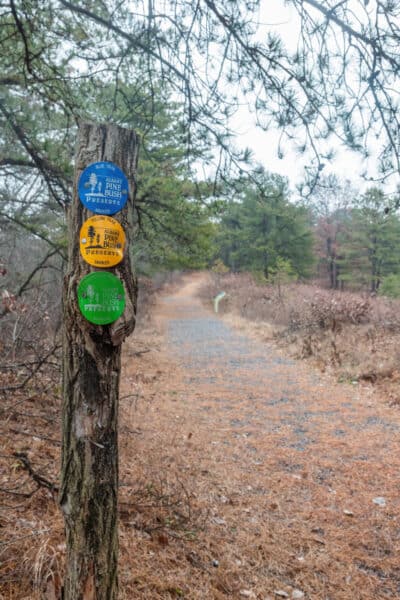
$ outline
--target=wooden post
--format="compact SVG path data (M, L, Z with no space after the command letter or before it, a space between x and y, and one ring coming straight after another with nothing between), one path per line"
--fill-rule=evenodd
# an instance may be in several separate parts
M121 342L134 330L137 289L129 254L129 245L132 236L133 209L138 148L138 140L135 132L112 125L80 124L78 135L73 198L68 210L68 266L64 286L64 344L63 369L62 461L61 485L59 501L65 518L67 554L63 600L115 600L118 592L117 566L118 546L117 514L118 490L118 407L121 349ZM127 176L130 188L128 201L122 210L113 216L122 226L128 239L124 259L112 271L122 281L125 291L126 306L123 316L110 325L95 325L86 320L80 312L77 299L77 287L82 277L95 270L81 258L79 247L79 231L84 221L92 215L79 200L77 189L80 174L90 163L105 161L114 162Z

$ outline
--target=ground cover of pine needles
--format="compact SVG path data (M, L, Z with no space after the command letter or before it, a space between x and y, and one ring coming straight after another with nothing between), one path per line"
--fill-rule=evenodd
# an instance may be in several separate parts
M318 600L335 600L397 598L400 593L397 558L400 547L398 498L399 494L400 447L393 454L394 434L374 432L369 439L355 437L350 449L339 436L333 438L323 430L320 444L300 454L289 445L279 451L275 434L260 436L256 426L243 423L243 413L249 410L248 400L231 396L230 427L219 425L223 412L212 392L187 386L187 374L165 347L163 334L166 315L159 310L156 320L146 322L125 345L121 397L120 432L120 599L198 599L255 598L259 600L302 597ZM0 597L5 600L58 599L60 591L65 550L62 517L57 505L57 482L59 466L59 389L57 379L47 374L32 380L28 389L14 390L2 407L1 496ZM351 384L337 385L335 372L321 374L321 387L304 391L318 408L322 389L331 389L328 404L333 410L354 392ZM363 400L358 405L357 418L362 424L376 405L377 418L388 422L396 407L380 401L368 384L358 383ZM387 503L386 507L374 504L371 489L379 490ZM303 362L294 367L301 382L310 369ZM4 375L2 385L13 385ZM282 366L282 378L288 376Z

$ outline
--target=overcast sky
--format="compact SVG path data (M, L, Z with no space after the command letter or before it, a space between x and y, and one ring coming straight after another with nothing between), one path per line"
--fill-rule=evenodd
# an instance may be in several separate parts
M278 142L279 134L275 131L265 132L255 126L254 116L249 113L248 109L244 108L233 117L233 126L238 135L237 144L241 147L249 147L254 153L254 158L258 161L268 170L289 177L292 188L304 178L304 168L312 156L306 154L302 156L286 147L287 150L283 159L278 159ZM299 21L297 13L292 7L284 5L284 0L261 0L261 8L260 19L263 25L260 29L260 36L265 39L265 28L278 33L283 39L287 47L291 50L296 50L299 28ZM329 144L334 146L337 154L331 164L327 163L323 174L335 173L341 178L350 180L356 188L363 190L374 184L363 179L359 176L366 168L366 163L362 161L360 155L346 149L331 139ZM375 164L376 160L372 157L368 162L367 171L370 176L376 177ZM397 182L389 180L384 189L389 193L395 191Z

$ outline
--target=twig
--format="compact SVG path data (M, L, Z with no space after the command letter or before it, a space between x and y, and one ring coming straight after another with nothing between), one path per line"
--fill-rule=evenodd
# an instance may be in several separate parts
M37 365L35 369L19 384L10 386L4 386L0 388L0 391L4 392L5 391L15 391L23 388L33 377L41 368L48 358L54 354L54 352L61 346L57 343L54 347L38 361L37 360Z
M27 288L30 282L38 271L44 267L47 260L59 252L59 248L55 248L55 249L50 250L39 264L35 267L26 280L20 287L16 293L15 296L20 297Z
M133 430L126 427L124 427L121 429L121 433L125 433L141 435L144 433L140 430Z
M139 351L135 351L131 353L130 352L130 356L140 356L151 351L151 349L146 349Z
M125 395L120 398L120 401L125 400L129 398L135 398L137 400L139 397L139 393L137 392L134 393Z
M11 412L13 416L19 416L31 418L40 419L50 423L56 422L58 420L55 418L49 417L44 415L36 414L28 412L21 412L14 410L13 411L13 407L10 407L10 414Z
M21 430L10 428L9 431L16 434L23 435L30 437L34 437L45 441L48 441L56 445L61 445L61 443L59 440L55 440L51 438L46 436L42 436L36 433L26 432ZM8 432L2 432L4 433L2 434L6 433Z
M36 488L36 489L31 492L19 492L2 488L0 488L0 492L6 494L22 497L26 498L30 498L31 497L38 491L39 487Z
M11 405L7 406L2 409L0 409L0 415L4 414L5 413L26 402L28 402L37 398L38 394L38 392L35 393L16 402L15 401L11 407ZM47 393L51 386L49 386L43 390L42 391L43 394Z
M26 453L21 452L12 453L14 457L20 460L24 469L27 470L29 474L35 482L39 487L44 487L54 492L58 491L58 487L52 482L43 477L33 469Z
M26 535L17 537L5 542L0 542L0 546L6 546L14 543L23 539L40 535L50 532L52 530L49 528L41 530L40 530Z

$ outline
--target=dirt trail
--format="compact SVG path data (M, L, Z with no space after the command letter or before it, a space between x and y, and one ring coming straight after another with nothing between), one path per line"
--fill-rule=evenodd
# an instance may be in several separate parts
M160 381L152 411L163 431L157 441L164 447L152 450L154 463L160 460L166 472L175 467L187 485L193 484L194 509L207 508L208 516L204 530L198 533L191 552L184 551L185 569L181 564L173 567L183 598L268 598L291 597L331 600L400 598L400 573L398 566L400 543L399 499L400 475L400 411L373 400L367 389L337 384L300 363L280 356L271 346L251 340L233 330L220 319L203 308L195 294L203 276L193 276L187 279L179 291L161 299L156 317L164 332L169 372ZM169 594L152 597L175 597Z

